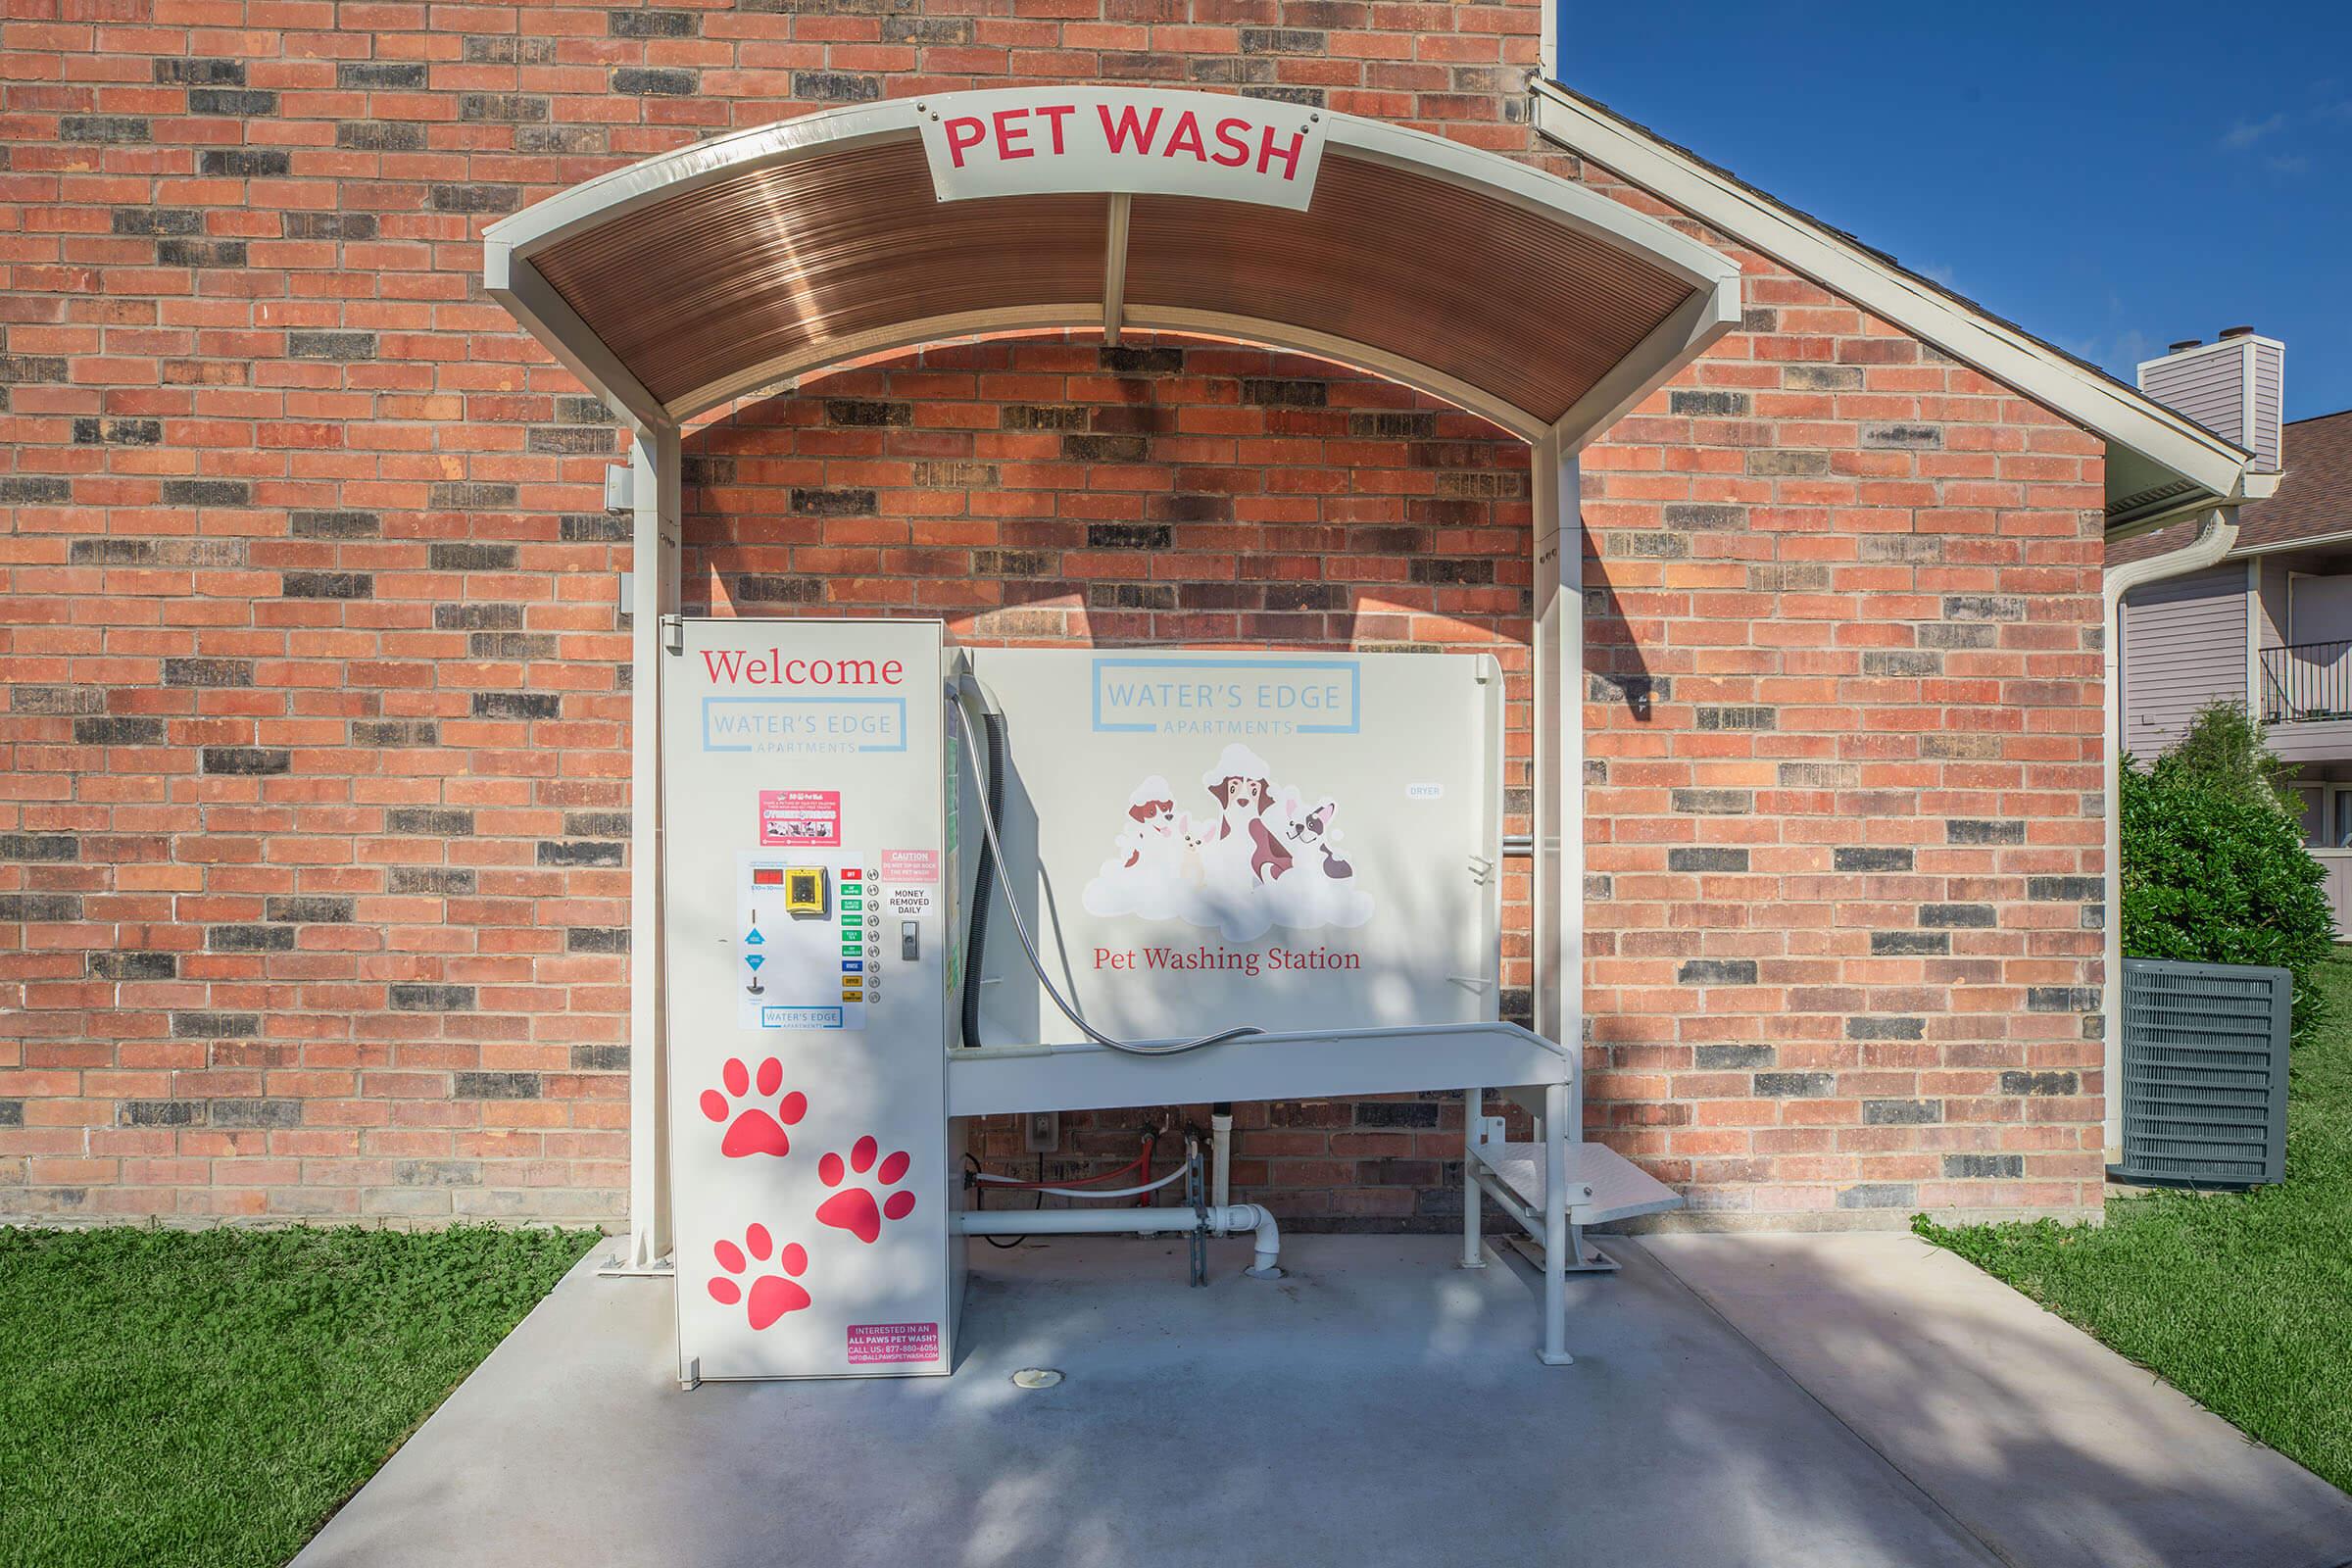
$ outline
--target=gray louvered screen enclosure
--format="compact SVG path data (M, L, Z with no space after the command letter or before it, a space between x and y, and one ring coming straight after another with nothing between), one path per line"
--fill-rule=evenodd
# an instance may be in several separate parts
M2127 958L2124 965L2122 1074L2123 1159L2108 1172L2119 1180L2144 1184L2239 1188L2282 1181L2292 980L2285 969Z

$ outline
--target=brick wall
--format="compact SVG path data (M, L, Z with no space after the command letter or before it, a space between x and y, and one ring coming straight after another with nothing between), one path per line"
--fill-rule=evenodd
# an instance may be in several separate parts
M1524 759L1529 733L1529 482L1527 447L1484 421L1399 388L1296 356L1129 334L1120 349L1059 336L942 349L822 378L708 426L686 444L684 602L690 613L918 613L948 617L957 642L1019 645L1204 644L1493 653L1506 670L1506 723ZM1452 1224L1459 1213L1460 1099L1434 1095L1415 1101L1238 1105L1234 1182L1303 1226ZM1061 1179L1128 1162L1142 1123L1207 1124L1207 1106L1064 1116L1064 1152L1048 1169ZM1523 1018L1529 1005L1525 876L1505 881L1514 947L1505 963L1506 1006ZM1000 1167L1031 1168L1015 1124L984 1128L977 1149ZM1527 830L1525 779L1518 777L1510 829Z
M289 0L25 0L0 27L0 1213L617 1218L625 1188L628 638L613 616L624 530L599 509L614 428L477 290L484 221L632 158L826 103L1016 78L1181 81L1300 98L1526 153L1517 82L1534 56L1534 8L1240 0L1016 0L988 15L932 0L746 0L717 8L316 7ZM1752 257L1748 257L1750 322L1587 459L1592 1121L1721 1220L1897 1222L1910 1204L2059 1209L2097 1202L2098 761L2097 443ZM977 640L1471 644L1502 656L1525 715L1525 454L1465 416L1308 362L1215 346L1050 342L939 350L738 410L690 439L690 599L739 611L923 607ZM1455 1102L1248 1107L1236 1180L1309 1224L1445 1224ZM1072 1129L1073 1160L1126 1150L1125 1120ZM1638 204L1604 172L1546 162Z
M1988 1211L2096 1209L2101 1200L2102 690L2100 571L2104 460L2099 442L1805 283L1750 272L1750 316L1773 329L1732 341L1587 455L1584 514L1588 530L1588 969L1590 1097L1615 1144L1690 1193L1692 1223L1896 1223L1919 1207Z

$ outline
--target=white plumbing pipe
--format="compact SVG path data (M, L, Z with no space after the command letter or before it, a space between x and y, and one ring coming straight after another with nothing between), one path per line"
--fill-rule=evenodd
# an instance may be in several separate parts
M2106 764L2104 771L2105 915L2102 1010L2104 1078L2106 1089L2103 1139L2110 1159L2119 1157L2122 1133L2121 1011L2122 986L2122 914L2120 787L2123 746L2122 700L2122 616L2124 596L2138 586L2219 564L2235 543L2238 531L2235 507L2208 509L2200 517L2198 532L2188 544L2165 554L2108 567L2103 573L2104 710ZM2258 692L2246 692L2248 710L2257 714Z
M1016 1178L981 1172L973 1173L970 1179L977 1183L1082 1199L1110 1199L1140 1196L1168 1186L1186 1177L1186 1167L1180 1166L1168 1175L1144 1184L1111 1190L1050 1186L1038 1188Z
M1189 1207L1169 1206L1135 1209L965 1210L950 1214L952 1229L968 1236L1175 1233L1188 1234L1203 1227L1202 1213ZM1251 1278L1280 1279L1279 1257L1280 1238L1276 1219L1263 1205L1245 1203L1209 1207L1205 1212L1205 1227L1213 1234L1253 1231L1254 1265L1246 1271Z
M1230 1158L1234 1119L1230 1109L1219 1111L1212 1108L1211 1124L1212 1150L1211 1204L1220 1209L1230 1206Z

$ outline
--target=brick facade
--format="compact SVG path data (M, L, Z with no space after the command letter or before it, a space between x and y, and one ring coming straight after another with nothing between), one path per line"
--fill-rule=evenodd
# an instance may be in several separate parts
M479 294L477 233L488 220L635 157L827 103L1011 79L1149 80L1284 94L1527 155L1654 212L1604 172L1533 153L1520 99L1536 10L1316 0L1014 0L980 10L907 0L748 0L712 8L322 7L257 0L25 0L0 31L2 504L0 697L0 1214L617 1219L626 1205L628 634L613 603L627 521L602 512L602 471L622 450L611 418ZM1723 1223L1897 1223L1913 1206L2071 1211L2099 1203L2100 443L1753 255L1746 325L1587 455L1590 1121ZM1477 647L1505 662L1518 760L1526 756L1529 487L1524 448L1474 419L1379 381L1259 350L1137 338L1120 350L1060 338L932 349L737 408L688 437L687 601L720 614L912 609L946 614L967 641ZM1236 1186L1304 1226L1449 1224L1460 1105L1446 1100L1244 1107ZM1132 1114L1071 1125L1068 1168L1131 1148ZM1524 938L1505 978L1524 997Z

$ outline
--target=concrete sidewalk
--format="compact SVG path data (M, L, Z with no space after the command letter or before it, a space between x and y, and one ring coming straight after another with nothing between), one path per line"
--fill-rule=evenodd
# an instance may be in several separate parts
M1626 1271L1571 1285L1573 1369L1538 1365L1534 1278L1509 1258L1464 1273L1444 1238L1287 1238L1285 1282L1244 1280L1247 1243L1212 1243L1212 1287L1186 1289L1181 1243L1081 1238L976 1255L956 1375L950 1379L676 1387L667 1283L595 1278L593 1253L296 1559L303 1566L481 1563L925 1565L1452 1564L1480 1558L1751 1568L2187 1563L2330 1568L2352 1556L2352 1501L2191 1407L2149 1428L2146 1408L2185 1401L2005 1293L1931 1320L1915 1302L1967 1293L1908 1238L1670 1238L1613 1244ZM1064 1370L1059 1388L1024 1393L1008 1377L1025 1365ZM1852 1374L1822 1366L1842 1335L1856 1342ZM2017 1384L1966 1371L1980 1355L2016 1368ZM2162 1457L2117 1460L2148 1431Z
M1785 1371L2006 1561L2021 1565L2191 1565L2334 1568L2352 1559L2352 1498L2191 1402L2175 1389L1954 1255L1900 1234L1673 1235L1648 1238L1645 1248Z

